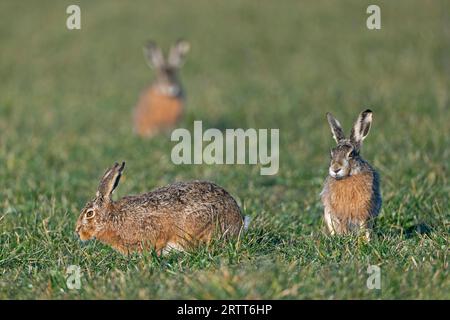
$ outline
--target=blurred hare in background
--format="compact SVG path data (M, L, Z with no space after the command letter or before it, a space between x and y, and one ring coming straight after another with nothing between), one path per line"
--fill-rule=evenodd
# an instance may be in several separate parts
M141 136L149 138L161 132L174 128L182 116L184 107L184 93L178 75L179 70L183 63L184 59L190 48L190 44L183 40L178 40L171 48L167 59L165 59L162 51L154 42L150 41L144 49L144 52L149 66L155 70L156 76L153 82L141 95L135 108L133 117L134 127L134 132Z

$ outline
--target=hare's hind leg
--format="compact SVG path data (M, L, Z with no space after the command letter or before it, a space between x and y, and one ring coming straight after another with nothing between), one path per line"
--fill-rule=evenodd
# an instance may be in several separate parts
M335 219L333 219L332 215L329 209L327 208L325 208L324 213L324 220L328 230L331 235L335 235L336 233L336 223Z
M361 220L359 223L359 232L362 236L363 234L366 241L370 241L371 237L371 230L372 224L370 220Z
M177 252L183 252L185 251L183 246L176 242L168 242L164 248L162 249L161 254L164 255L174 251Z

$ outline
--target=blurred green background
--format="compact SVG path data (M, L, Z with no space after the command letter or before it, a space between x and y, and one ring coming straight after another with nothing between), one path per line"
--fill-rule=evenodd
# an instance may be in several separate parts
M22 1L2 0L0 10L0 299L170 298L322 298L329 299L352 298L450 298L448 273L450 122L450 3L446 1L205 1ZM100 175L115 161L127 160L126 172L116 193L120 196L144 192L177 180L199 179L212 180L229 190L241 203L244 213L253 217L249 232L236 243L217 243L189 254L174 254L160 258L151 255L124 257L96 241L82 247L73 234L75 221L84 203L94 195ZM280 170L276 176L260 176L258 166L240 165L216 166L200 165L176 166L169 160L173 144L165 134L146 141L132 134L131 113L141 91L153 80L153 71L147 67L142 52L143 43L152 38L166 50L178 38L186 38L192 46L180 76L187 94L187 108L181 127L192 128L194 120L203 120L203 128L280 128ZM374 112L374 125L361 153L381 172L384 205L375 230L377 235L369 244L352 237L328 237L323 231L319 194L328 169L329 149L333 143L324 112L332 111L348 131L359 112L369 106ZM373 31L366 29L366 8L370 3L381 6L382 30ZM66 267L79 264L83 272L81 290L69 290L66 285ZM72 3L81 6L81 30L66 29L66 7ZM367 290L367 266L374 264L382 267L382 290Z

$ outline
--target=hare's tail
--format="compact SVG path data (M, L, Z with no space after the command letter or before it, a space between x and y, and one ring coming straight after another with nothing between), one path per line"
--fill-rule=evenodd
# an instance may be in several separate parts
M251 217L249 216L245 216L244 219L244 228L243 226L244 231L248 230L251 220Z

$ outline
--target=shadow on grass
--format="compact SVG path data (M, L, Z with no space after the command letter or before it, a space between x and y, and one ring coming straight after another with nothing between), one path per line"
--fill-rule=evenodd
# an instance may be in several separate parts
M435 228L427 223L422 222L407 227L397 226L395 228L391 226L380 226L375 228L375 233L377 237L389 235L387 236L399 237L403 236L406 239L410 239L414 238L419 235L430 235L435 232Z
M434 231L433 227L428 224L424 223L419 223L404 229L403 231L406 238L412 238L416 236L417 235L429 235L433 233Z

